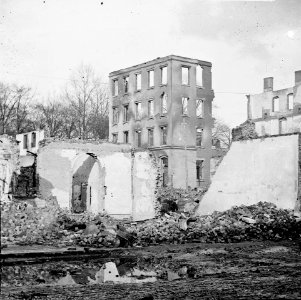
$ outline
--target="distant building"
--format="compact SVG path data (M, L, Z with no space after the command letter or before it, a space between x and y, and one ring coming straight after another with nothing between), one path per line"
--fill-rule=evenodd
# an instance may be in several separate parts
M248 101L248 120L249 120L255 123L255 129L258 136L278 135L296 132L300 132L301 126L301 71L295 71L295 85L292 87L275 91L273 89L273 77L264 78L264 89L263 93L252 95L247 95Z
M16 135L16 140L19 142L20 156L25 156L29 153L26 151L29 151L36 154L39 147L39 142L44 139L44 130L40 130L42 131L35 131L19 134Z
M211 68L212 64L209 62L172 55L161 58L158 58L148 62L110 73L111 93L110 111L109 140L115 143L130 143L136 148L149 148L161 165L163 180L163 185L168 185L176 187L203 187L208 185L210 180L210 166L212 139L212 102L215 94L212 89Z

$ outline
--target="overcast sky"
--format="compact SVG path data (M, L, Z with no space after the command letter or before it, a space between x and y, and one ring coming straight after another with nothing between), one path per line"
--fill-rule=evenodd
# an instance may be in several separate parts
M273 76L275 90L293 86L294 80L294 71L301 70L301 0L255 1L145 0L0 0L0 81L23 84L33 87L41 98L55 91L59 91L71 74L81 63L90 64L102 78L102 82L108 82L109 72L172 54L195 58L212 62L213 87L215 91L215 114L233 127L246 120L246 102L245 93L257 93L262 91L264 77Z

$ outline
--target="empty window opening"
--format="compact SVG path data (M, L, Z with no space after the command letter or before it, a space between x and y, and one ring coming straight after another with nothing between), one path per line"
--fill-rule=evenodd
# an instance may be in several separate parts
M23 149L28 149L28 136L26 133L23 137Z
M197 160L196 163L196 179L199 181L203 179L203 174L204 160Z
M162 67L161 70L161 84L166 85L167 83L167 67Z
M162 183L163 187L166 187L168 184L168 157L164 156L166 157L161 157L160 160L161 167L162 173Z
M124 131L123 134L123 139L124 143L129 143L129 132L128 131Z
M182 84L185 85L189 85L189 67L182 67Z
M161 114L167 114L167 94L165 93L164 92L161 96Z
M124 77L124 93L128 93L129 89L129 76L125 76L127 77Z
M203 69L199 64L196 68L196 85L200 87L203 87L203 71L204 71Z
M136 120L140 120L142 116L142 107L141 102L137 102L136 104L135 102L135 116Z
M117 107L113 107L113 124L117 124L118 122L118 108Z
M116 80L113 80L113 96L117 96L118 94L118 79L114 79Z
M148 87L154 87L154 70L150 70L149 72L148 70Z
M272 106L272 111L275 112L279 112L279 97L275 97L274 99L273 97Z
M153 128L149 128L148 131L148 145L149 147L153 146L154 131Z
M288 101L287 105L289 110L292 110L293 108L293 94L289 94L288 97L287 101Z
M149 100L148 103L148 115L149 117L153 117L154 115L154 102L153 100Z
M31 146L32 148L36 147L36 132L33 132L31 136Z
M182 97L182 115L188 115L188 98L186 97Z
M197 99L196 104L196 116L199 118L203 118L204 110L204 101L201 99Z
M198 147L204 146L202 145L203 143L203 129L199 128L197 128L196 133L196 146L200 146Z
M136 74L136 91L142 90L141 89L141 74L139 73L140 74Z
M284 119L280 119L279 122L279 134L283 134L287 133L287 121L284 117Z
M112 135L112 139L113 143L117 143L118 139L118 134L117 133L113 133Z
M161 145L166 145L167 143L167 126L162 126L161 128L160 126L161 134Z
M135 131L136 139L136 145L137 147L141 147L141 139L142 131L141 130L137 130Z
M123 116L124 122L128 122L129 120L129 105L124 105Z

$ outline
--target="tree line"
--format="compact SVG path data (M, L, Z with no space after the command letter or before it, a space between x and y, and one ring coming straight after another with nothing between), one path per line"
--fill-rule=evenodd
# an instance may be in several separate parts
M88 65L81 65L71 76L69 80L59 94L50 96L46 99L42 100L38 100L31 88L14 84L7 84L0 81L0 134L17 135L15 134L36 130L45 130L47 136L51 137L68 138L93 139L107 139L109 130L108 103L108 89L102 85L100 79L95 73L92 67Z

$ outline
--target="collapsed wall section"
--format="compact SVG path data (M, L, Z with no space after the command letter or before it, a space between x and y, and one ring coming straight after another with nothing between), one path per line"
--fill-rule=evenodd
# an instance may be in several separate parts
M19 151L18 144L15 139L7 135L1 135L0 138L0 200L5 202L11 200L10 198L15 191L17 182L17 176L20 171Z
M244 205L251 205L261 201L265 201L275 203L279 208L299 210L298 193L298 183L300 187L299 156L299 134L293 134L291 135L270 137L259 139L253 139L233 142L229 151L224 158L212 179L211 185L198 207L197 214L200 215L211 213L214 211L225 211L233 206Z
M129 145L119 145L108 143L90 143L82 141L75 142L61 141L56 141L47 143L39 149L38 157L39 190L41 198L45 199L54 198L56 199L60 207L68 209L75 213L82 213L86 211L94 213L100 213L104 212L116 218L124 218L133 217L135 221L154 217L154 198L156 186L156 174L157 168L153 166L153 161L148 151L138 152L134 153Z

